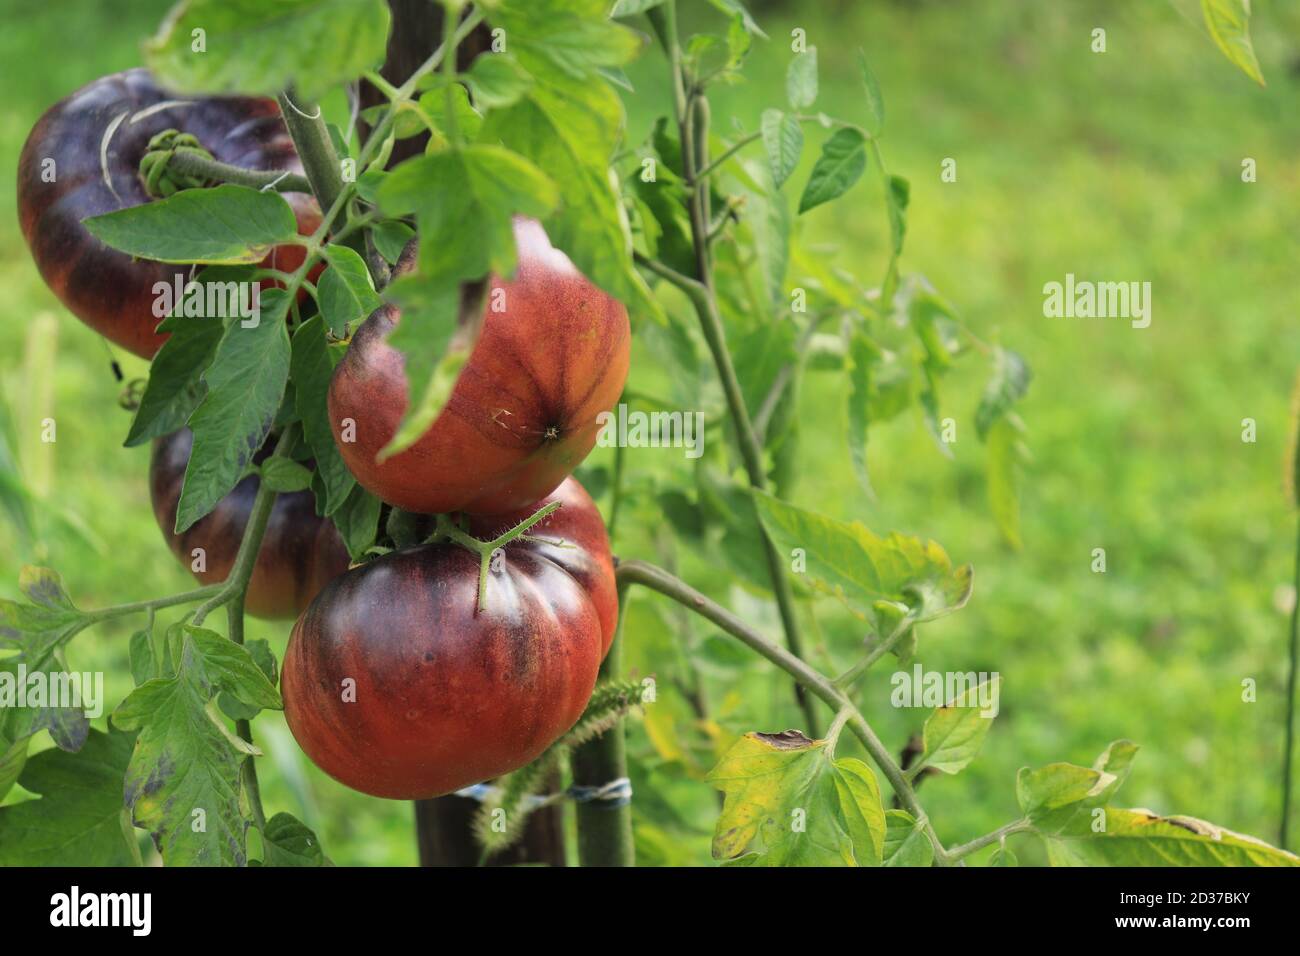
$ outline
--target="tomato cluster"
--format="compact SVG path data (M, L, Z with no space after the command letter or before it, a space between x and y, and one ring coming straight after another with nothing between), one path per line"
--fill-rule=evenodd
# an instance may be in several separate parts
M618 607L609 537L595 504L571 473L596 443L599 415L617 401L629 370L630 330L624 307L590 283L533 220L515 221L518 268L513 277L492 277L482 329L444 410L414 445L382 462L377 455L393 437L410 401L402 355L385 340L402 316L385 304L362 324L334 372L327 403L339 453L360 484L390 506L421 515L448 514L473 537L489 542L552 503L560 507L495 554L481 591L479 553L444 538L382 554L349 567L348 550L331 520L320 515L312 490L278 495L245 594L248 612L268 618L297 618L281 667L287 723L304 751L325 771L356 790L389 798L429 798L519 768L537 757L578 720L593 690L598 668L614 637ZM301 169L274 100L230 97L176 97L159 88L146 71L132 70L98 80L52 107L32 130L19 162L18 205L22 229L42 277L75 315L110 340L144 357L153 357L166 337L155 332L154 286L189 277L192 267L131 259L98 241L82 223L88 217L152 201L138 169L152 136L168 128L192 134L220 161L252 169ZM173 527L194 436L186 428L154 441L150 467L152 508L171 550L206 584L224 581L235 561L259 486L258 474L247 475L208 515L178 535ZM303 234L321 220L313 197L288 195ZM274 250L266 262L286 271L301 266L303 251L296 246ZM414 268L413 248L397 271Z

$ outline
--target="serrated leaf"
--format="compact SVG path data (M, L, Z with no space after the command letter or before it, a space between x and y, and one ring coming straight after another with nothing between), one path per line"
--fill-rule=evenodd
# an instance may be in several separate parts
M803 132L798 120L781 110L769 109L763 112L761 119L761 134L768 162L776 187L780 188L793 172L798 163L803 145Z
M145 43L146 63L171 90L206 94L233 93L272 95L292 87L311 100L331 88L354 79L383 62L389 27L389 9L381 0L201 0L185 0L174 8L155 36ZM196 55L193 47L195 30L202 30L206 48Z
M244 865L246 821L242 815L240 795L240 767L245 754L209 707L218 693L225 691L246 705L280 710L280 696L245 648L203 628L185 625L175 676L150 680L130 694L113 713L113 724L124 730L139 730L125 780L125 800L136 824L150 830L167 865Z
M662 311L632 263L630 226L617 184L607 164L623 134L625 120L621 100L608 83L596 76L582 82L552 71L545 75L535 72L536 82L529 92L511 107L491 112L484 125L483 138L496 140L530 159L559 186L558 210L543 221L550 241L567 254L586 277L624 303L633 314L641 313L663 323Z
M808 46L805 52L795 52L787 68L786 82L787 100L791 109L797 111L809 108L815 103L818 93L818 70L816 46Z
M312 452L317 473L324 487L324 506L317 509L326 515L333 515L347 498L357 483L343 461L333 437L327 409L327 397L334 364L325 337L324 324L321 316L314 316L296 329L292 342L290 368L295 387L294 397L303 428L303 435Z
M1261 86L1265 85L1249 33L1250 5L1249 0L1202 0L1202 13L1209 33L1228 60Z
M757 853L759 865L777 865L880 866L887 824L873 772L857 758L834 759L824 740L811 740L795 730L780 734L748 733L732 746L706 779L725 793L723 808L715 829L713 852L715 859L730 860Z
M799 209L800 214L839 197L855 184L862 174L866 165L865 138L859 130L845 127L838 130L823 144L821 153L811 173L800 200Z
M159 663L156 658L151 631L143 630L132 634L128 646L129 664L134 684L137 687L160 674Z
M914 771L927 767L949 774L956 774L973 760L990 728L997 712L1001 680L999 676L964 689L942 707L933 712L925 723L923 732L924 750L914 766Z
M75 754L49 749L29 759L20 777L21 786L42 798L0 808L0 866L132 866L141 863L132 830L126 819L122 804L122 781L132 749L133 736L127 733L90 731L84 746Z
M762 492L752 492L760 519L778 552L789 556L799 549L805 557L809 582L819 589L838 596L864 613L880 600L910 605L917 622L933 619L962 607L970 595L972 576L970 565L955 567L944 549L937 543L895 533L882 539L858 522L846 523L801 509Z
M239 319L228 321L210 368L205 372L206 396L188 421L195 437L178 505L175 529L179 534L209 513L240 479L264 441L281 404L289 372L290 346L285 323L290 298L281 290L275 289L262 293L262 315L255 326L247 329Z
M201 402L205 392L200 378L211 362L223 333L222 322L211 319L190 319L170 317L161 322L158 331L171 333L154 358L150 368L148 383L136 411L124 447L135 447L157 437L162 437L181 428Z
M82 222L90 233L113 248L136 257L171 263L250 264L261 262L274 246L298 240L296 220L292 209L280 194L224 183L212 188L183 190L167 198L88 218Z
M554 182L531 162L514 152L497 146L475 145L451 149L402 163L379 185L378 200L387 213L397 215L414 212L420 225L419 265L424 274L457 280L482 278L490 273L508 277L513 273L516 261L512 216L517 213L543 219L560 201Z

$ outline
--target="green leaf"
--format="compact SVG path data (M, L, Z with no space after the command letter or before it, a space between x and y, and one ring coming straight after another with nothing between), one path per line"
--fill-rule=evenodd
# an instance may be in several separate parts
M554 181L525 158L499 146L473 145L416 158L400 165L379 185L378 200L389 215L416 214L421 238L419 249L420 270L428 275L456 279L474 279L493 273L504 277L513 274L516 261L512 216L516 213L543 219L560 200Z
M837 198L848 190L861 177L866 165L865 138L859 130L845 127L838 130L823 144L821 153L813 169L800 200L799 213L803 213L819 205Z
M880 600L910 605L917 623L932 619L963 607L971 592L972 572L970 565L955 567L945 551L938 543L895 533L886 538L878 537L859 522L846 523L792 506L768 494L755 491L753 495L762 524L779 553L792 556L798 550L805 556L809 583L825 592L839 596L850 605L865 611Z
M211 362L223 333L222 322L211 319L188 319L169 317L160 324L159 331L171 333L154 358L150 369L148 382L124 443L124 447L136 447L154 438L164 436L182 427L201 402L206 391L200 378Z
M859 48L858 55L859 68L865 91L867 116L866 129L873 136L878 136L883 128L885 117L885 107L876 79L871 69L865 52Z
M132 734L91 731L79 752L72 754L57 750L46 750L28 760L19 780L24 788L42 797L0 808L0 866L58 866L95 867L140 865L140 859L133 832L122 805L122 783L132 748Z
M607 18L609 4L604 0L504 0L492 15L493 25L503 27L523 65L535 78L556 71L575 80L592 79L600 67L616 67L627 63L639 52L642 40L637 33Z
M913 772L927 767L949 774L956 774L973 760L990 728L998 710L1001 680L1000 676L962 690L951 700L931 714L925 724L923 733L924 751L913 768Z
M407 224L399 220L384 220L373 226L371 237L377 250L390 265L396 264L406 246L415 235L415 231Z
M477 57L464 77L479 104L489 109L497 109L512 105L528 92L533 82L531 75L514 59L508 55L486 53Z
M278 667L276 659L266 639L247 640L243 646L272 687L278 686ZM263 708L259 705L245 703L229 692L223 690L218 694L217 701L221 711L232 719L252 720Z
M323 508L317 509L326 515L333 515L347 498L357 483L344 463L334 439L328 415L327 398L334 362L326 341L323 319L315 315L296 329L292 342L290 368L295 387L294 397L303 427L303 434L315 461L316 472L320 477L325 491Z
M122 730L139 730L126 775L125 796L136 824L149 829L167 865L242 865L246 862L245 847L246 822L242 809L240 767L250 748L235 737L213 706L216 695L223 690L246 705L270 709L282 708L279 694L245 648L211 631L185 624L175 677L152 679L129 694L113 714L113 723Z
M1026 394L1032 375L1029 366L1017 352L1000 347L994 347L992 375L985 388L975 415L976 428L980 438L986 440L992 424Z
M279 493L289 493L305 490L310 487L312 472L300 463L284 457L270 457L260 467L261 478L269 488Z
M135 686L139 686L160 674L159 664L155 654L152 634L148 629L132 633L129 644L129 664Z
M816 46L809 46L805 52L794 54L788 66L786 80L787 99L791 109L797 111L807 109L815 103L818 93L818 67Z
M994 420L986 438L988 492L994 520L1008 545L1017 550L1021 547L1019 497L1021 468L1029 459L1029 454L1023 442L1024 427L1018 416L1013 413L1004 413Z
M1054 831L1067 825L1080 810L1085 811L1107 804L1127 778L1139 747L1127 740L1118 740L1111 743L1090 768L1059 762L1035 769L1021 768L1017 776L1017 799L1025 815L1044 831Z
M1052 866L1150 866L1173 867L1241 866L1300 866L1300 857L1273 847L1255 838L1230 831L1199 819L1183 816L1162 817L1144 809L1098 808L1092 812L1076 814L1068 826L1056 833L1042 834Z
M179 534L209 513L242 477L266 437L282 401L289 372L290 345L284 321L290 301L282 290L274 289L262 293L262 314L254 327L245 327L240 319L229 320L212 363L203 377L208 392L189 420L195 439L178 506L175 530Z
M461 305L461 288L459 282L449 277L413 275L401 278L386 291L398 305L401 317L396 327L387 337L388 344L402 352L409 394L415 397L409 404L394 436L379 452L380 460L399 453L414 444L434 422L450 397L462 367L468 359L472 347L460 341L453 349L453 338L458 326L458 316Z
M341 338L346 334L348 326L365 318L382 305L382 300L376 291L366 263L357 252L346 246L331 244L324 247L323 254L330 267L320 277L318 283L320 311L332 331Z
M1019 862L1015 853L1005 846L999 846L994 852L990 860L990 866L995 867L1019 867Z
M874 494L870 481L867 457L868 430L871 420L872 390L872 368L880 354L879 349L860 325L855 325L849 335L848 357L850 362L849 374L850 386L847 396L848 410L848 437L850 456L854 471L864 492L870 496Z
M360 560L376 539L382 502L359 485L355 486L331 518L343 539L353 561Z
M550 242L566 253L585 276L625 304L633 314L641 313L663 322L662 311L632 263L630 226L616 183L607 164L623 134L624 118L622 102L608 83L596 76L582 82L551 71L542 75L530 66L537 81L530 91L513 106L491 112L484 125L483 138L496 140L530 159L558 185L560 204L555 214L543 220Z
M305 825L288 813L281 812L274 815L267 821L262 834L265 845L262 866L289 867L318 867L332 865L325 856L316 835Z
M907 811L893 809L885 811L887 828L883 846L883 866L929 867L933 860L933 849L921 826Z
M740 17L745 29L754 36L767 39L767 35L761 29L740 0L710 0L711 4L717 9L732 17Z
M666 0L617 0L609 16L616 18L621 18L635 15L662 5Z
M803 132L798 120L781 110L769 109L763 112L761 119L761 134L769 166L776 187L780 188L793 172L798 163L803 145Z
M62 750L76 752L84 744L89 728L88 720L81 705L44 698L26 700L20 707L17 692L21 684L31 685L32 678L37 677L47 689L68 685L67 670L62 660L63 648L74 635L92 623L92 619L74 607L55 571L26 565L20 572L19 589L30 603L0 600L0 649L9 648L18 652L0 659L0 740L8 748L42 730L48 730L55 744Z
M211 188L183 190L167 198L84 219L83 223L90 233L113 248L136 257L174 263L254 264L265 258L274 246L298 240L297 225L293 210L280 194L231 184L224 184Z
M811 740L795 730L777 734L748 733L732 746L706 779L725 793L723 809L714 830L713 858L728 861L746 854L759 854L757 864L772 866L880 866L886 831L886 819L874 773L856 758L834 759L825 740Z
M18 780L26 764L31 735L24 735L15 740L9 740L0 732L0 802L4 798ZM5 811L0 808L0 816Z
M383 62L389 28L389 11L383 0L185 0L174 8L156 35L145 44L146 63L165 86L180 93L235 93L271 95L292 87L311 100L327 90L354 79ZM201 29L206 47L199 53L193 49L195 31Z
M1264 87L1265 83L1254 52L1249 32L1250 7L1249 0L1202 0L1201 4L1205 23L1210 34L1227 59L1258 84Z

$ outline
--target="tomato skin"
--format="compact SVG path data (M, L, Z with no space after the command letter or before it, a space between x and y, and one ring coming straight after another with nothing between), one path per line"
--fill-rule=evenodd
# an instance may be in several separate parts
M618 617L618 600L614 564L606 527L594 502L577 479L570 476L553 492L544 499L514 513L497 516L471 516L468 531L477 538L490 540L514 527L551 502L560 501L561 508L528 530L526 538L517 539L507 547L514 549L528 549L560 566L581 585L596 609L602 632L602 658L607 653L615 635Z
M315 514L314 494L308 490L277 495L246 594L246 610L258 618L291 620L303 611L326 583L348 570L349 552L331 521ZM259 485L258 476L246 477L207 515L178 536L173 530L186 465L192 451L193 435L185 428L153 442L150 467L150 490L154 514L171 550L186 568L192 568L192 549L204 548L206 567L202 573L192 573L202 584L222 583L233 566Z
M552 492L588 454L599 436L598 414L615 405L627 377L631 332L625 308L582 276L563 253L551 246L539 222L520 218L514 222L519 266L511 281L492 278L482 332L443 412L413 446L381 463L375 457L394 435L409 402L403 357L384 340L401 316L391 305L379 309L360 326L330 382L329 413L340 453L360 484L385 501L409 511L428 513L462 511L478 514L500 514L528 506ZM347 419L355 423L353 441L343 441Z
M321 769L348 787L376 796L397 799L428 799L513 771L535 759L580 718L594 686L601 657L601 625L594 606L578 583L556 564L528 549L507 547L500 570L489 574L486 611L476 611L479 558L454 544L424 545L384 555L347 572L327 585L296 623L283 660L281 687L287 722L298 744Z
M134 259L103 244L84 228L81 219L151 202L137 171L151 137L169 127L194 134L217 160L253 169L279 169L300 172L302 168L274 99L240 97L181 97L160 89L146 69L133 69L98 79L50 107L29 134L19 160L17 195L20 226L44 281L72 313L105 337L143 358L151 358L167 337L153 331L161 320L153 312L158 281L174 286L178 274L183 282L197 271L196 267ZM303 194L285 193L297 217L299 233L308 234L320 224L321 215L314 198ZM275 248L261 265L292 272L302 264L305 254L300 246L284 246ZM107 150L107 185L100 157L104 138L112 127ZM53 159L55 182L42 181L43 163ZM131 117L159 104L172 104L134 122Z

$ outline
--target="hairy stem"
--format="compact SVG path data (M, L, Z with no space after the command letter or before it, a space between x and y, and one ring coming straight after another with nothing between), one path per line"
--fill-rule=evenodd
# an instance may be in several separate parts
M630 584L640 584L679 602L707 619L786 672L811 694L821 700L837 714L847 711L847 725L888 780L900 803L918 822L931 844L936 865L949 866L949 857L909 782L889 751L848 696L827 677L790 652L767 639L738 617L667 572L644 561L628 560L619 563L616 573L620 588Z
M212 159L199 151L181 148L176 150L168 162L168 166L177 172L219 182L245 186L258 189L272 188L279 192L297 192L308 193L312 191L311 184L306 176L288 171L270 170L253 170Z
M964 844L950 848L947 852L950 862L955 862L987 846L1001 842L1005 837L1018 833L1033 831L1033 826L1028 820L1019 820L1004 826L990 833Z

